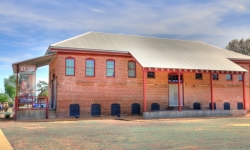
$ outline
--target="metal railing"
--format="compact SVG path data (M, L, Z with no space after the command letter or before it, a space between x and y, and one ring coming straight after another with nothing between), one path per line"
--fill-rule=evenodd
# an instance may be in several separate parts
M15 113L15 119L16 121L17 111L20 110L46 110L46 119L48 119L48 97L29 96L28 97L22 96L19 96L15 97L15 103L14 107Z

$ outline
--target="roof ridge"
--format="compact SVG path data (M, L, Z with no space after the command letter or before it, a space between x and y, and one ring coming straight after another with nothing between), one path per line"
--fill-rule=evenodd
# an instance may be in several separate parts
M99 33L104 34L117 35L128 36L132 37L130 36L135 37L149 38L152 39L164 39L162 40L166 39L164 40L170 40L183 41L196 42L200 42L200 41L186 40L174 39L166 38L152 37L137 35L131 35L123 34L111 33L99 32L95 32L91 31L91 33Z
M54 46L58 44L60 44L67 41L80 37L84 35L86 35L92 33L92 31L91 31L84 33L70 38L64 40L50 45L50 46Z
M210 46L224 50L228 50L214 45L213 45L200 41L197 42L199 42Z
M236 53L238 55L242 55L246 57L246 56L249 57L250 57L250 56L237 52L223 48L213 45L203 42L200 43L202 43L213 47L218 48L222 50L224 50L231 53Z

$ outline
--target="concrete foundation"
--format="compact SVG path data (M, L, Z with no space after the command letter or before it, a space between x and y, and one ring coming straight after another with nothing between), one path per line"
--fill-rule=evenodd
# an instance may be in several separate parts
M16 113L16 120L31 120L42 119L46 119L46 110L18 110Z
M247 114L247 110L186 110L184 111L163 111L145 112L143 114L143 118L146 119L152 119L169 118L185 118L202 117L207 117L224 116L243 116Z

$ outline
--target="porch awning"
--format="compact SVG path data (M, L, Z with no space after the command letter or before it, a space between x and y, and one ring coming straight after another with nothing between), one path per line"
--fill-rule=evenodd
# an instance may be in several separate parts
M14 63L12 65L13 71L15 75L17 72L17 65L35 65L37 68L40 67L47 65L51 62L51 60L57 55L55 54L48 54L50 55L46 55L44 56L38 57L31 59L26 60Z

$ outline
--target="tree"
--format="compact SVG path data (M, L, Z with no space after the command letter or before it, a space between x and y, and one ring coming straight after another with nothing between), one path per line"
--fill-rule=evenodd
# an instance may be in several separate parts
M0 93L0 102L8 102L9 98L8 94L4 93Z
M242 38L241 40L235 39L234 39L228 43L228 46L227 44L226 49L240 53L247 55L250 55L250 38L249 38L245 40Z
M12 74L14 75L9 76L9 78L4 78L4 81L5 93L8 94L9 97L13 99L15 98L16 94L16 75Z
M39 91L41 92L37 95L43 97L44 96L48 96L48 83L44 81L39 81L37 84L38 91Z

